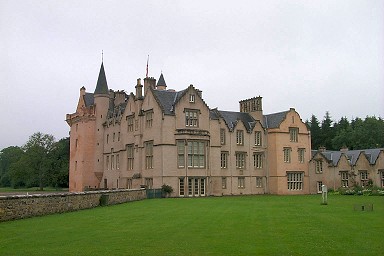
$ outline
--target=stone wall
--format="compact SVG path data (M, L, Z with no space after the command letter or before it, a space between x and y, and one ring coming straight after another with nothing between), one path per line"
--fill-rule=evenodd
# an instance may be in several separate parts
M37 216L74 211L96 207L100 205L110 205L133 201L141 200L146 198L146 189L141 189L131 190L125 189L123 190L93 191L74 193L47 194L33 195L5 196L0 196L0 222L4 221L20 219Z

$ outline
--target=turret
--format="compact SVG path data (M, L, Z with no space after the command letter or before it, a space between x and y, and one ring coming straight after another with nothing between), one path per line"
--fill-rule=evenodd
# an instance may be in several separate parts
M95 117L96 122L95 127L95 153L94 164L95 168L94 169L94 173L98 180L101 184L102 179L104 163L103 165L103 161L104 130L103 124L106 120L110 102L110 93L108 87L105 73L103 64L102 62L101 66L96 86L94 93L95 113L96 119Z
M156 88L159 90L166 90L166 88L167 86L162 73L161 74L159 80L158 80Z

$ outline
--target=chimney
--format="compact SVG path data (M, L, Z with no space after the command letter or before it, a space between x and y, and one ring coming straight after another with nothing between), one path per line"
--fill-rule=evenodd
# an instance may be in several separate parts
M322 146L320 146L318 150L320 152L325 152L326 151L326 147Z
M349 148L348 150L348 147L344 146L340 149L340 152L344 153L348 152Z
M156 79L155 79L152 77L148 77L144 78L144 94L146 94L147 90L151 87L153 89L155 89L156 83Z
M137 99L141 99L143 98L143 94L142 90L143 86L141 84L141 80L139 77L137 80L137 85L135 86L136 90L136 97Z

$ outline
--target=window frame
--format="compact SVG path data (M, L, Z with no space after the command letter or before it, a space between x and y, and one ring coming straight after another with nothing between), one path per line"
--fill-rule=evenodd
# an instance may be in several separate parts
M291 163L291 154L292 148L290 147L284 147L283 150L283 159L284 163Z
M297 127L289 127L290 141L291 142L298 142L299 128Z
M246 159L247 153L245 152L235 152L236 164L236 169L246 169Z
M244 130L236 130L236 145L240 145L243 146L244 144Z
M304 186L304 173L302 172L295 171L291 172L287 172L287 189L290 191L302 191Z
M153 141L146 141L145 143L144 141L145 155L145 169L153 169L153 162L154 156L153 158L154 153L153 146Z

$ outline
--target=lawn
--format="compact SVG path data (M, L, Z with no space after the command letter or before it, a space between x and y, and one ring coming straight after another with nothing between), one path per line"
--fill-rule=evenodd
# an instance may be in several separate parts
M328 205L321 205L321 195L310 196L261 196L219 197L180 199L153 199L75 212L0 223L0 255L383 255L384 245L384 197L374 196L351 196L329 195ZM354 204L374 203L374 211L354 211Z

